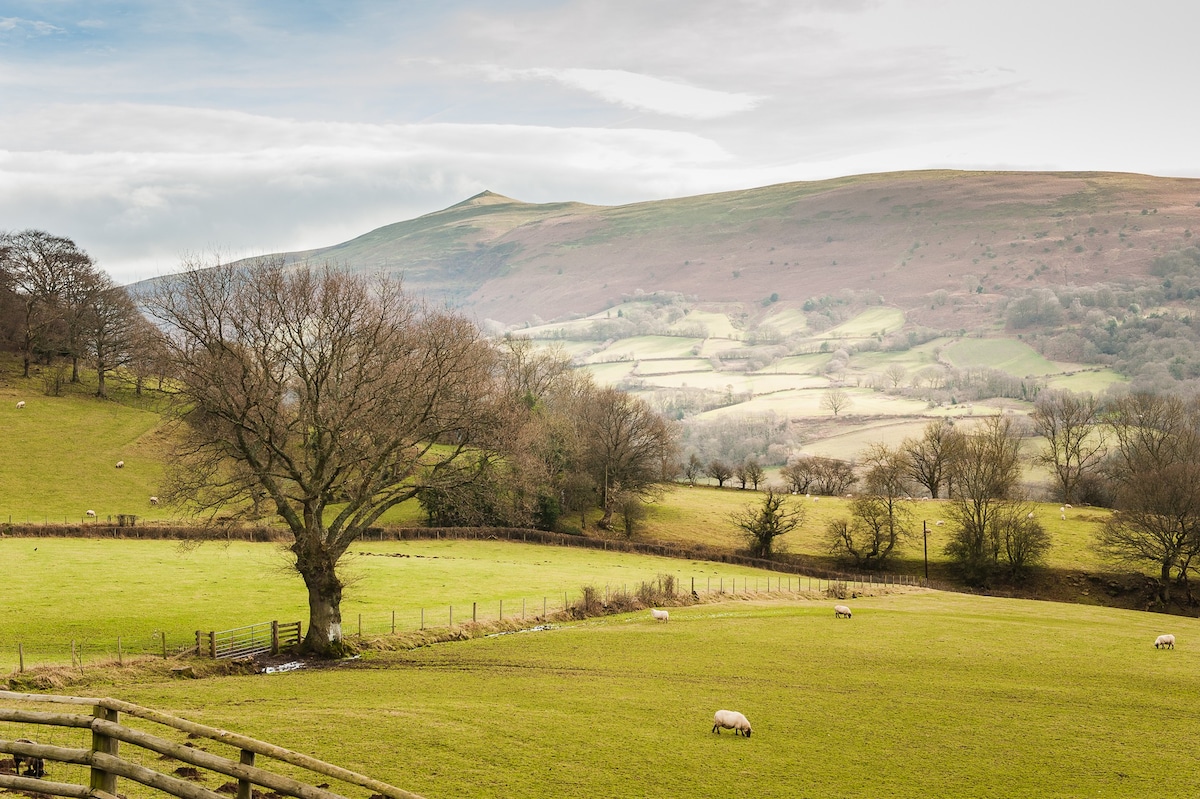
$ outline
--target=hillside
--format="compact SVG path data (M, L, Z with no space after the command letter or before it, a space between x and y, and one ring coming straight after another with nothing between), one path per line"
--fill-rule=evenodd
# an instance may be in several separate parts
M330 261L356 270L401 272L410 290L461 308L478 318L511 327L595 313L638 293L679 292L695 303L740 304L750 317L773 295L781 308L801 308L806 300L853 291L905 311L911 325L969 328L995 315L995 300L1039 286L1119 285L1147 276L1154 258L1181 248L1200 225L1200 180L1126 174L927 171L866 175L611 207L574 203L530 204L486 192L444 210L377 229L345 243L286 255L289 260Z

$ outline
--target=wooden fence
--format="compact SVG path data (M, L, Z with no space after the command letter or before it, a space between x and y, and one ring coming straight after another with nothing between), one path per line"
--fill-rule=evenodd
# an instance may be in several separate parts
M266 653L277 654L284 648L298 645L301 640L301 622L281 623L277 621L272 621L245 626L224 631L196 632L196 654L205 654L214 659L227 659L251 656Z
M420 795L299 753L241 735L206 726L116 699L28 694L0 691L0 752L14 756L14 771L19 771L18 762L26 766L25 773L0 773L0 788L77 799L115 799L132 793L127 787L118 792L118 777L181 799L229 799L221 794L198 784L199 768L236 781L236 799L252 799L254 785L295 799L348 799L342 794L310 784L332 778L389 799L421 799ZM42 735L10 735L30 728L31 724L53 736L53 730L90 731L90 747L67 747L34 742L31 738ZM204 751L191 744L170 741L163 735L205 739L225 745L237 759ZM55 781L55 774L71 770L56 763L86 767L86 785L83 778L73 782ZM312 782L292 778L255 763L256 755L269 759L267 766L278 769L281 762L290 766ZM90 707L90 714L27 709L44 704ZM154 733L121 722L121 714L139 720ZM122 755L121 742L138 748L134 759ZM158 770L174 762L189 764L168 774ZM141 757L143 749L154 756ZM36 763L44 768L28 768Z

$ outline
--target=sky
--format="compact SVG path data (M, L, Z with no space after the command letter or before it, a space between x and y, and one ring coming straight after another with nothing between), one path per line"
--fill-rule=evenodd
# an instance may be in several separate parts
M73 239L122 284L179 270L181 261L225 259L338 244L374 228L448 207L486 189L526 202L574 201L611 205L867 173L918 169L1089 170L1200 178L1200 102L1196 101L1195 31L1200 28L1200 3L1190 0L590 0L184 0L0 1L0 230L41 229Z

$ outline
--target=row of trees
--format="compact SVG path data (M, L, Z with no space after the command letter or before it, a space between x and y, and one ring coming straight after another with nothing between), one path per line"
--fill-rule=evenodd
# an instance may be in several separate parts
M124 367L143 377L154 370L148 356L154 352L154 334L145 318L138 312L127 290L97 268L92 258L70 239L35 230L0 234L0 319L5 320L0 329L0 345L21 353L24 377L30 377L31 364L64 357L71 365L70 382L80 382L80 363L87 363L95 370L98 395L105 396L107 376Z

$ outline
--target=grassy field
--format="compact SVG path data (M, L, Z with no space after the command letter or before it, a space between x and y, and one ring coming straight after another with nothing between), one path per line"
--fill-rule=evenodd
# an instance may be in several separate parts
M0 561L8 568L0 593L0 674L17 667L17 643L23 645L27 664L70 662L71 641L80 643L87 659L115 657L118 635L125 653L160 651L164 633L171 648L189 643L197 630L221 630L272 620L307 620L307 601L303 581L291 570L289 554L280 544L218 541L190 549L169 541L0 537ZM397 630L419 629L423 615L427 626L446 626L470 620L474 603L480 621L498 619L502 601L505 617L540 614L577 600L583 585L635 592L638 583L669 573L690 591L693 578L699 590L731 588L734 580L766 583L766 572L742 567L584 549L537 546L505 542L413 541L409 542L364 542L351 548L343 563L343 576L348 584L342 606L346 633L356 633L361 613L364 635L390 632L394 612Z
M375 652L341 668L180 681L110 676L86 686L87 692L108 694L318 756L431 797L692 796L829 797L1187 797L1200 781L1200 733L1192 714L1200 665L1200 622L1133 612L920 591L857 598L852 620L834 620L829 600L737 601L673 609L670 623L656 623L642 613L570 623L547 631L442 644L404 652ZM742 710L755 727L749 739L709 732L717 708ZM1168 626L1179 637L1179 649L1159 652L1150 644Z

